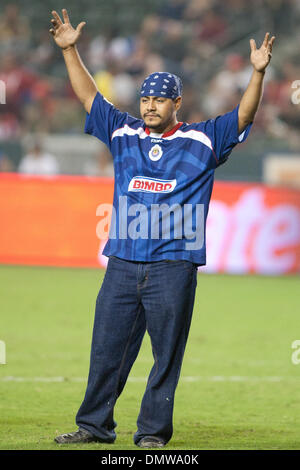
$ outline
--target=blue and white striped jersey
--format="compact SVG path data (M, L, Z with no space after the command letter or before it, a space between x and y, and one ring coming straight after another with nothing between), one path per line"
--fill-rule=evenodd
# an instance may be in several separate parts
M215 168L226 161L235 145L245 140L251 128L251 124L238 136L238 106L232 111L214 119L192 124L180 122L170 132L163 134L151 134L143 121L117 109L98 92L95 98L90 113L86 115L85 132L98 138L108 146L113 157L115 174L112 218L109 238L103 251L106 256L113 255L127 260L140 261L158 261L164 259L176 260L181 259L191 261L198 265L204 265L206 261L206 234L205 227L213 185Z

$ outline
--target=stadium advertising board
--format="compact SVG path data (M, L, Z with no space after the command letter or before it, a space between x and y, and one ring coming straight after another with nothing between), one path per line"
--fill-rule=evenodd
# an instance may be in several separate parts
M113 190L113 180L109 178L91 178L75 176L35 177L3 173L0 177L0 213L2 228L0 236L0 263L8 264L84 267L105 267L108 259L101 254L106 241L112 208ZM207 265L199 269L204 272L253 273L273 275L295 273L300 271L300 191L281 187L274 187L258 184L215 181L207 222L206 240L207 248Z

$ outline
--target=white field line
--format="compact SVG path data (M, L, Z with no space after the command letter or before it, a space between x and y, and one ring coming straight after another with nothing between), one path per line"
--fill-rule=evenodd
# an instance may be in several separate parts
M280 382L300 382L300 378L289 376L225 376L181 376L180 382L242 382L269 382L273 383ZM87 382L87 377L65 377L61 376L55 377L56 376L48 377L29 377L9 376L0 377L0 382L41 382L48 383L73 382ZM139 383L137 382L147 383L147 378L145 377L129 377L127 382Z

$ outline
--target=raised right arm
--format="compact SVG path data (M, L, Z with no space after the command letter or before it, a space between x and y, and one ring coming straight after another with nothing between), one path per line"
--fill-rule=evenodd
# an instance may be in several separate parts
M77 41L86 22L81 22L76 29L73 28L70 22L67 11L62 9L64 24L61 20L56 11L52 11L53 19L51 20L53 27L50 31L57 45L61 48L66 65L71 84L75 94L83 105L86 111L90 113L93 101L98 90L95 82L82 61L76 46Z

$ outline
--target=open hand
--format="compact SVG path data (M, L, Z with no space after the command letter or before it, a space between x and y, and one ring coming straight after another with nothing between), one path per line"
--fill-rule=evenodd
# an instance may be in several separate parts
M269 40L270 34L266 33L264 40L260 48L257 49L255 40L251 38L250 42L251 52L250 59L253 66L257 71L262 72L266 69L271 59L272 55L272 47L275 40L274 36Z
M60 17L56 11L52 11L53 18L51 21L53 27L49 30L58 46L64 49L74 45L77 41L80 35L83 28L86 23L84 22L79 23L76 29L73 28L70 22L68 14L66 9L63 9L62 11L64 23L62 21Z

